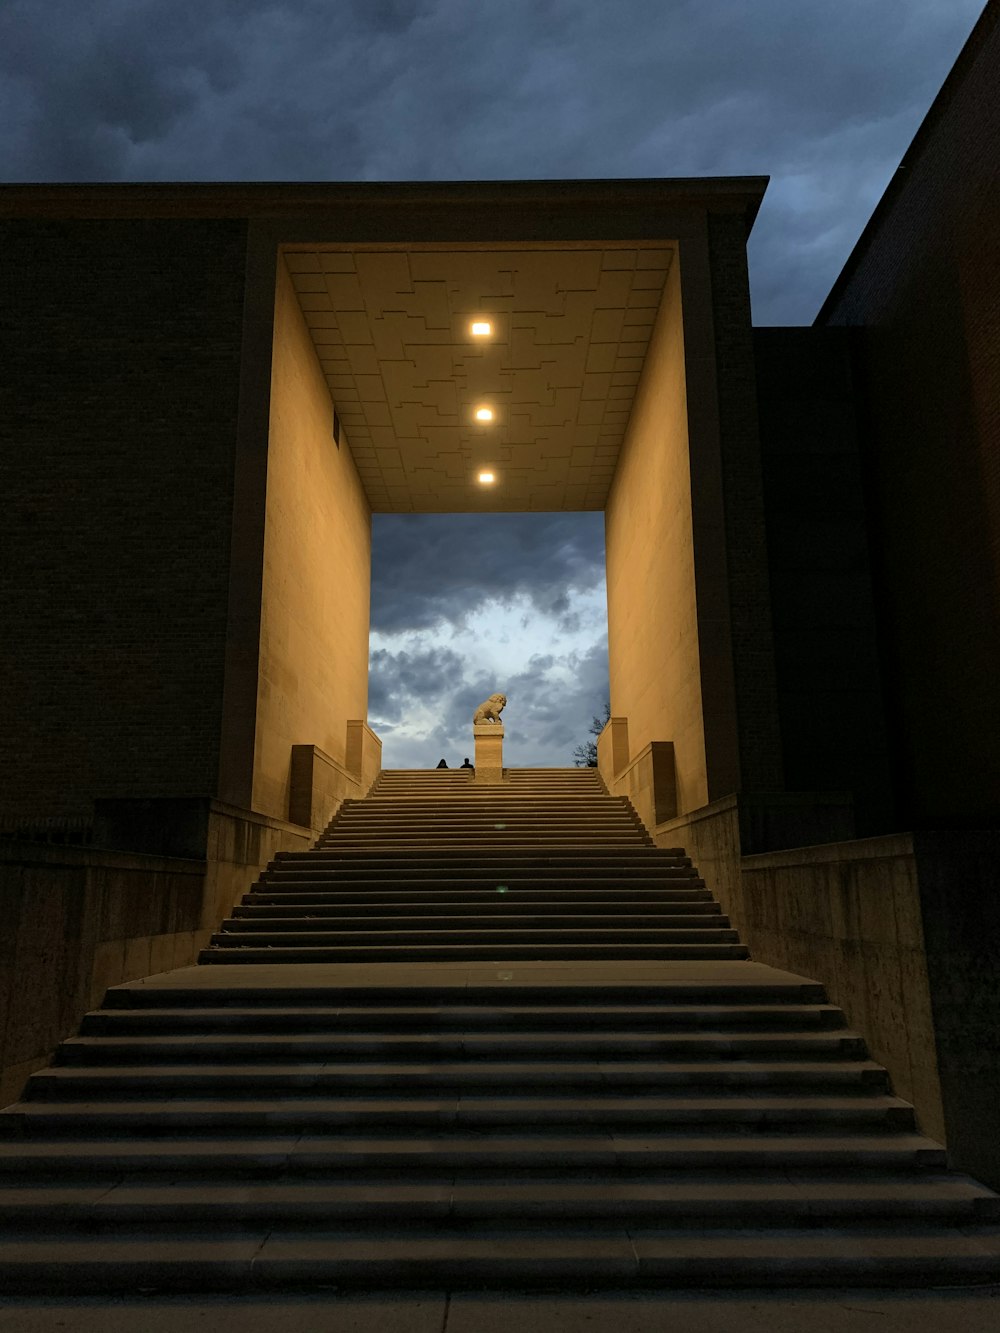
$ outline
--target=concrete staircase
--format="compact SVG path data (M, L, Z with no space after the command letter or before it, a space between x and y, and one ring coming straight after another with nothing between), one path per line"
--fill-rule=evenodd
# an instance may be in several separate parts
M639 960L747 958L747 953L681 849L657 850L627 801L608 797L594 770L513 770L508 788L477 787L467 770L384 773L367 800L348 802L314 850L280 856L213 939L202 963L290 962L435 962L492 960Z
M682 851L656 849L626 803L607 797L592 771L515 771L503 790L478 789L465 772L384 773L372 797L346 806L313 852L277 858L202 955L202 965L116 987L0 1120L0 1289L51 1291L335 1286L568 1287L952 1284L1000 1278L999 1197L946 1167L944 1149L916 1132L912 1115L817 983L750 961Z

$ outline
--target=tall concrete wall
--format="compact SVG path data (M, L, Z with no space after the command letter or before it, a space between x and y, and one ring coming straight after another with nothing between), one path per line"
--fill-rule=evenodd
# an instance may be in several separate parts
M332 432L333 406L285 264L278 258L272 353L270 417L252 808L275 818L288 818L292 745L314 745L343 766L348 720L366 717L368 653L371 526L370 511L346 440L338 447Z
M629 751L634 755L653 740L672 740L675 748L678 806L685 811L706 804L708 789L702 710L701 668L693 548L686 375L679 263L675 259L668 274L605 513L611 714L628 718Z
M234 904L279 850L304 850L311 840L303 829L204 799L178 802L165 820L161 803L126 802L105 812L104 832L124 832L123 842L144 843L151 832L167 839L164 851L154 856L133 850L110 851L95 847L61 847L0 840L0 914L5 925L0 934L0 1107L15 1101L30 1073L48 1063L59 1043L75 1032L85 1012L100 1005L109 986L194 963Z
M863 377L865 416L862 446L869 488L877 598L898 800L898 826L995 825L1000 813L1000 768L995 757L1000 730L1000 447L1000 229L995 145L1000 141L1000 5L988 5L816 322L853 328Z
M851 793L859 836L892 828L892 799L877 638L850 339L843 329L768 328L755 331L759 417L777 684L785 778L789 790Z
M42 216L0 221L3 274L0 326L0 447L3 455L3 520L0 526L0 598L5 622L5 668L0 700L0 812L13 816L88 815L94 796L216 794L244 295L246 224L242 220L54 219Z

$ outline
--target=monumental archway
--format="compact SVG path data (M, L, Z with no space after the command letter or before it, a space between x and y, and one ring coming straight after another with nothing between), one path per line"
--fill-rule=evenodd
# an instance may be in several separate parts
M230 617L221 791L236 803L278 817L288 816L291 747L309 745L344 764L348 721L366 718L370 513L605 510L612 715L621 720L615 764L633 761L656 742L672 742L677 809L688 812L745 786L780 786L744 243L762 192L761 181L721 181L408 188L404 199L387 186L346 198L322 217L252 224L232 594L249 614Z

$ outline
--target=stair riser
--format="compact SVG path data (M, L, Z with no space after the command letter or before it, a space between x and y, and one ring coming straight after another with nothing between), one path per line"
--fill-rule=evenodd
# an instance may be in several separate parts
M549 937L554 942L575 942L577 936L606 942L684 944L713 944L720 940L732 945L737 937L726 916L690 924L685 918L653 917L648 920L612 917L605 921L576 917L548 922L534 917L472 917L431 917L414 919L388 912L379 922L361 918L339 923L336 918L309 917L304 912L302 917L236 917L223 922L223 928L211 940L229 945L228 936L246 937L249 944L392 944L412 937L416 944L445 944L499 940L526 945Z
M608 1042L526 1041L506 1045L500 1037L495 1041L440 1037L410 1043L372 1036L371 1040L341 1041L331 1038L294 1043L256 1038L228 1046L223 1039L193 1046L181 1040L152 1042L122 1038L113 1045L62 1046L56 1069L109 1068L116 1066L189 1064L193 1061L210 1060L219 1064L276 1064L330 1060L366 1060L379 1062L449 1060L600 1060L610 1064L640 1060L683 1060L744 1058L748 1060L846 1060L865 1056L849 1038L824 1042L817 1038L783 1042L766 1040L722 1042L672 1042L664 1038L632 1043L622 1050L610 1036Z
M316 885L336 889L344 886L369 884L376 888L405 888L410 883L418 887L427 882L456 891L464 887L501 884L539 890L621 887L623 891L703 890L706 886L700 877L683 868L659 870L655 867L575 865L549 867L490 861L453 867L393 864L379 865L329 864L290 869L282 867L268 869L257 882L269 891L285 887Z
M773 1228L780 1230L794 1222L812 1227L863 1221L869 1223L927 1222L933 1224L969 1225L985 1220L970 1202L951 1202L932 1199L888 1205L848 1199L829 1202L780 1194L775 1200L749 1204L738 1201L660 1203L632 1197L572 1201L540 1199L527 1203L498 1199L474 1200L430 1198L402 1204L344 1200L313 1204L265 1201L214 1206L203 1198L175 1205L93 1204L76 1208L0 1209L0 1227L22 1232L56 1226L62 1230L87 1232L99 1227L112 1235L116 1229L146 1229L189 1225L212 1227L335 1226L349 1221L391 1229L430 1222L464 1219L483 1224L499 1219L528 1226L542 1219L606 1222L641 1218L660 1227Z
M32 1076L26 1087L24 1101L67 1102L100 1099L113 1101L140 1096L158 1098L177 1095L223 1097L250 1092L305 1096L357 1095L372 1089L410 1095L462 1096L477 1093L496 1096L510 1085L503 1070L473 1070L438 1072L417 1066L412 1072L398 1067L394 1072L377 1073L349 1067L339 1072L292 1072L280 1076L262 1066L260 1073L229 1072L224 1069L180 1073L166 1066L150 1074L121 1073L112 1079L94 1073L56 1080L47 1075ZM784 1074L767 1074L738 1070L699 1077L612 1069L590 1074L545 1069L529 1070L519 1067L516 1086L522 1095L550 1096L555 1088L563 1095L589 1095L628 1090L664 1094L681 1091L686 1096L717 1096L727 1090L755 1090L766 1095L790 1091L832 1096L887 1091L886 1082L864 1082L857 1076L805 1072L792 1067Z
M641 945L636 944L590 945L524 945L508 944L436 946L399 945L395 947L303 947L298 949L278 946L258 948L237 946L204 949L199 956L199 964L297 963L380 962L467 962L484 961L501 963L534 960L552 961L603 960L613 961L722 960L748 958L745 946L733 944Z
M405 914L409 910L432 906L463 912L496 911L498 888L471 887L466 889L426 888L383 890L367 886L357 886L351 889L303 889L290 885L280 889L256 890L243 895L241 906L266 908L280 906L297 910L313 907L350 914L364 913L374 908ZM562 915L603 910L608 907L620 912L635 912L639 914L681 912L711 915L722 914L719 905L704 891L686 889L622 890L530 890L514 885L506 887L502 896L508 910L516 905L522 909Z
M606 873L621 868L640 868L646 874L669 873L673 870L683 870L691 875L691 868L682 865L673 857L656 857L656 848L646 848L626 842L607 851L601 846L592 852L581 852L577 841L562 841L540 848L505 840L469 846L443 846L439 849L415 848L412 854L393 849L383 853L379 848L332 848L319 842L316 851L300 858L297 865L310 869L325 865L352 865L359 861L375 866L390 862L402 866L424 866L439 871L450 868L463 869L465 865L474 866L520 865L527 869L559 866L566 870L604 869ZM287 870L297 864L291 861L275 861L276 869Z
M634 1033L599 1036L592 1040L576 1040L566 1033L549 1039L529 1037L517 1042L472 1033L421 1037L410 1041L374 1034L349 1040L331 1034L289 1042L279 1038L269 1041L262 1037L227 1043L225 1036L217 1039L164 1038L153 1042L123 1038L103 1043L98 1039L63 1043L57 1054L56 1067L190 1061L193 1055L205 1060L230 1062L366 1058L382 1060L430 1059L564 1060L578 1058L610 1061L677 1058L689 1060L703 1057L713 1060L767 1058L816 1060L828 1057L839 1060L865 1057L864 1041L852 1036L795 1034L785 1038L749 1035L720 1040L711 1036L679 1038L652 1035L642 1041Z
M944 1169L946 1153L887 1148L815 1147L807 1139L793 1152L782 1144L771 1151L745 1151L738 1142L712 1149L649 1148L624 1151L609 1148L554 1155L548 1151L493 1153L479 1149L438 1154L370 1151L362 1159L332 1147L301 1146L293 1153L276 1144L273 1152L248 1154L220 1146L218 1151L191 1153L180 1143L168 1154L116 1153L112 1144L104 1154L61 1158L54 1172L41 1144L35 1158L27 1151L21 1157L16 1171L0 1158L0 1178L37 1183L48 1179L69 1180L143 1173L153 1178L184 1173L265 1180L269 1177L304 1177L315 1184L326 1178L397 1182L402 1170L413 1180L432 1179L444 1172L469 1172L509 1182L516 1177L577 1180L612 1171L625 1175L662 1172L823 1170L838 1173L873 1171L906 1172Z
M486 1013L515 1004L520 1008L557 1005L567 1009L577 1007L584 1024L594 1005L645 1006L656 992L646 985L602 985L596 990L585 984L525 984L523 977L513 993L507 981L458 987L446 985L421 985L418 992L418 1008L432 1005ZM276 1004L315 1011L329 1008L329 995L314 987L296 985L293 973L281 987L242 985L234 991L229 980L221 977L216 987L201 982L197 988L163 987L149 981L138 984L123 983L107 992L103 1007L111 1011L174 1008L182 1005L193 1010L231 1006L239 1010L272 1009ZM828 1005L825 989L817 983L795 979L785 982L716 985L711 982L687 981L669 985L670 1005L675 1008L726 1005L774 1006ZM378 983L369 987L353 985L341 992L346 1010L368 1005L380 1011L414 1002L413 988Z
M322 923L304 931L301 922L288 923L287 927L269 928L254 922L233 921L211 937L211 945L223 948L262 947L273 945L284 947L344 946L377 947L396 945L469 945L486 947L524 944L540 946L545 944L574 946L578 943L586 945L703 944L735 944L738 937L734 930L720 926L690 929L656 926L645 928L617 927L613 919L594 927L568 926L564 929L496 927L435 929L428 920L421 927L332 930Z
M349 904L298 902L276 895L273 902L260 895L247 895L243 903L234 908L227 929L236 921L321 920L326 924L332 923L377 920L380 925L389 921L395 927L429 921L468 924L470 918L520 925L533 921L546 925L570 924L578 918L606 920L610 917L641 925L673 924L679 927L730 923L715 904L617 904L612 902L580 904L568 902L561 908L552 904L527 905L508 894L503 895L504 912L498 915L496 894L486 901L468 904L433 901L416 905L370 904Z
M525 1030L555 1032L605 1029L654 1032L659 1035L675 1030L777 1028L827 1031L845 1028L842 1012L830 1006L796 1010L790 1005L764 1010L729 1008L699 1012L694 1006L648 1013L642 1011L542 1014L499 1008L497 1012L469 1010L455 1014L419 1009L382 1014L348 1010L311 1011L306 1009L279 1012L210 1010L139 1011L103 1010L86 1015L81 1025L82 1035L192 1035L236 1031L265 1034L297 1034L311 1030L382 1033L391 1036L404 1031L431 1034L466 1031L509 1033Z
M729 1289L831 1288L919 1288L993 1283L996 1262L990 1254L940 1259L929 1269L926 1257L870 1260L866 1256L834 1262L825 1254L799 1261L776 1256L747 1260L738 1255L724 1264L685 1257L636 1262L623 1232L604 1260L594 1256L547 1261L543 1258L450 1259L438 1257L449 1249L446 1239L432 1255L412 1260L365 1258L313 1258L314 1244L304 1256L272 1261L250 1255L260 1246L246 1242L246 1257L215 1260L193 1249L185 1261L63 1263L54 1275L49 1261L0 1262L0 1287L26 1295L69 1295L133 1293L136 1289L176 1293L329 1289L374 1290L536 1291L659 1290L669 1287Z
M54 1116L42 1113L24 1116L18 1125L6 1123L16 1118L8 1116L0 1120L0 1141L27 1139L42 1140L113 1136L140 1132L144 1136L169 1135L177 1140L230 1130L256 1135L271 1133L323 1133L347 1130L370 1132L376 1129L394 1131L419 1129L440 1132L449 1129L504 1129L521 1134L537 1130L569 1132L588 1126L591 1132L646 1129L654 1134L677 1128L705 1126L722 1133L775 1128L785 1132L825 1131L835 1124L842 1132L914 1132L912 1111L868 1110L862 1106L855 1113L802 1111L742 1113L697 1109L654 1114L638 1112L603 1116L598 1125L563 1112L545 1116L535 1115L528 1121L498 1113L451 1112L367 1113L353 1115L334 1110L309 1114L290 1108L258 1115L237 1107L220 1111L194 1111L180 1108L174 1113L146 1114L81 1113Z

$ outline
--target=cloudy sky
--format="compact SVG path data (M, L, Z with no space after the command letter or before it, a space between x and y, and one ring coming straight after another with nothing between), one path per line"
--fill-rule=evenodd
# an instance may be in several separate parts
M510 179L764 174L772 179L750 243L751 287L757 324L809 323L983 7L977 0L491 0L0 0L0 179L7 181ZM507 758L513 764L566 764L607 694L601 515L376 517L370 719L383 736L389 767L459 762L468 749L469 710L495 688L509 694Z

